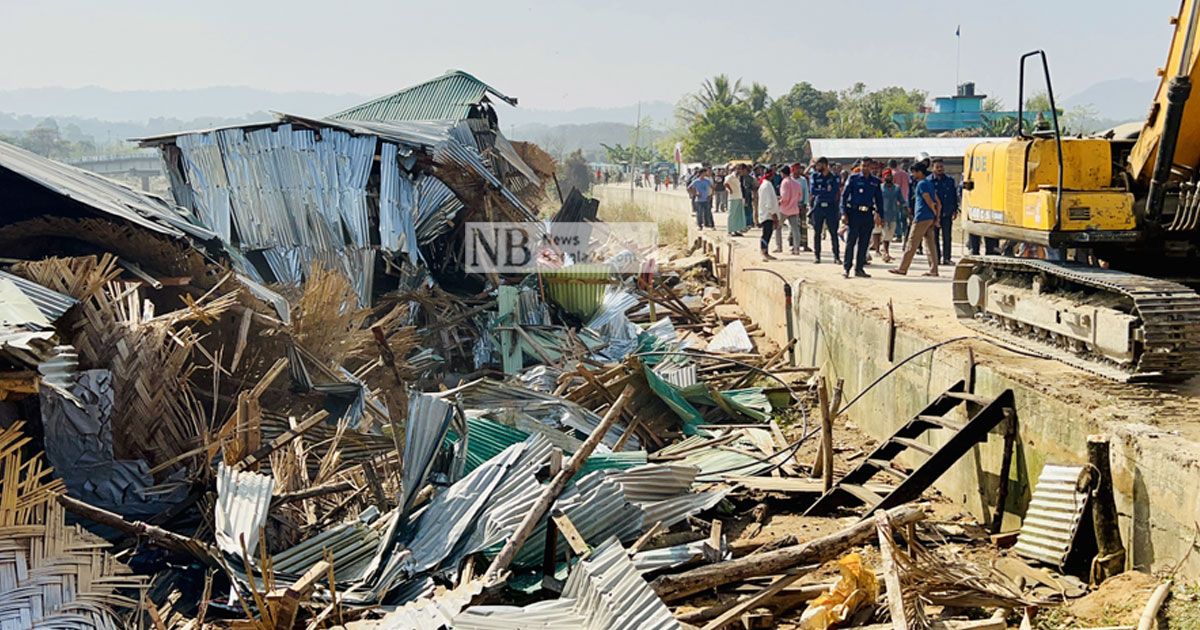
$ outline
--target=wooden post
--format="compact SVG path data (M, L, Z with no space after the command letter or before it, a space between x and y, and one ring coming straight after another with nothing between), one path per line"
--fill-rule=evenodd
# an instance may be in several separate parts
M1089 463L1097 477L1092 494L1092 513L1095 534L1098 546L1098 556L1093 564L1091 579L1093 584L1098 585L1107 579L1124 571L1125 563L1125 550L1121 539L1112 485L1109 440L1107 435L1097 434L1087 436L1087 448Z
M492 562L484 576L486 585L495 585L500 583L505 572L528 537L570 480L592 453L620 414L624 406L633 396L635 391L632 385L627 385L586 440L572 456L561 471L545 486L537 502L525 516L521 523Z
M824 376L819 376L818 379L817 389L818 403L821 420L822 432L830 413L827 387L827 383ZM824 436L822 435L814 462L811 469L811 477L815 478L823 476L824 460Z
M1001 465L999 473L999 484L995 509L990 529L992 535L1001 533L1009 488L1009 477L1011 473L1011 462L1013 455L1017 433L1017 417L1014 409L1005 408L1003 411L1005 418L1003 451Z
M561 592L561 585L556 577L558 530L557 523L551 518L546 525L546 533L542 567L543 576L542 581L543 588ZM552 479L562 470L562 449L556 447L552 449L549 467L549 473Z
M894 362L894 356L896 333L896 328L893 303L890 297L887 305L888 311L888 328L887 351L887 359L889 363Z

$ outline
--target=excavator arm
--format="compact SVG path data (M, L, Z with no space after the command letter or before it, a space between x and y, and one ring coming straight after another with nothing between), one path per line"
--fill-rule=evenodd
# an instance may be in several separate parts
M1179 15L1172 20L1175 28L1165 69L1160 71L1161 81L1149 114L1138 139L1128 157L1129 172L1143 190L1149 189L1146 215L1152 222L1162 215L1166 183L1171 180L1173 171L1188 179L1192 178L1200 161L1200 99L1188 99L1193 85L1200 77L1200 0L1182 0Z

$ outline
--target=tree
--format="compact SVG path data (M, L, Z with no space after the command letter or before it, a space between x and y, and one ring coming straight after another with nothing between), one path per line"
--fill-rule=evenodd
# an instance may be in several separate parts
M1004 111L1004 105L1003 100L997 97L986 97L981 106L981 111L986 112L997 112Z
M69 143L62 139L57 122L52 118L47 118L40 122L37 126L25 132L19 144L23 147L39 155L51 158L59 158L66 157L69 153Z
M745 101L753 113L760 114L765 111L771 102L768 90L766 86L755 81L745 93Z
M731 105L715 105L710 107L689 127L687 136L684 141L684 153L691 159L712 163L717 163L733 158L757 158L767 147L760 127L748 105L744 103L738 103Z
M836 92L816 90L809 82L802 82L794 85L788 93L779 99L789 108L802 111L812 127L819 127L829 124L829 113L838 106L838 96Z
M679 112L684 120L689 124L702 117L710 107L719 106L730 106L740 102L746 94L740 79L731 82L728 76L724 74L719 74L711 79L706 79L702 85L700 91L685 98L679 107Z
M561 164L559 176L563 183L566 191L575 188L583 192L588 191L592 181L592 172L581 150L576 148Z

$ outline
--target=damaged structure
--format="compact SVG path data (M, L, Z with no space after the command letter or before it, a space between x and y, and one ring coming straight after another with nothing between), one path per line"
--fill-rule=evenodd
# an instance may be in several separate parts
M726 273L712 259L686 252L653 274L617 273L614 264L549 264L525 274L471 273L463 259L464 225L475 220L543 224L546 205L561 206L550 222L597 221L596 206L577 193L552 201L553 162L537 147L504 139L489 99L515 100L459 70L321 119L279 114L274 121L143 138L159 151L172 184L169 201L0 143L0 242L5 248L0 290L0 627L143 628L655 628L759 626L802 605L805 628L843 627L891 617L929 628L931 607L1013 610L1048 600L991 567L973 565L953 550L927 548L931 536L952 530L916 501L944 469L1000 422L1015 422L1011 396L984 401L954 387L875 451L843 455L836 485L832 423L843 407L814 368L796 365L789 347L771 347L731 298ZM779 503L823 513L852 507L858 516L808 539L734 540L727 527L759 532ZM879 580L854 549L878 544L884 573ZM914 438L932 431L951 431L953 447L933 448ZM607 261L650 258L651 254L605 245ZM837 580L792 585L836 562ZM929 451L928 465L904 467L898 456Z

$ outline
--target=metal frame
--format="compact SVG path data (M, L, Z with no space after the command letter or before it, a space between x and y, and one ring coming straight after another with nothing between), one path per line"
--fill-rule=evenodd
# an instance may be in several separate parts
M1064 172L1062 138L1047 57L1044 51L1039 49L1034 51L1028 52L1021 56L1020 61L1018 103L1018 137L1023 138L1033 138L1024 133L1024 102L1025 62L1029 57L1040 56L1051 110L1055 140L1057 149L1057 169L1056 212L1054 230L1058 230L1060 226L1063 189Z

